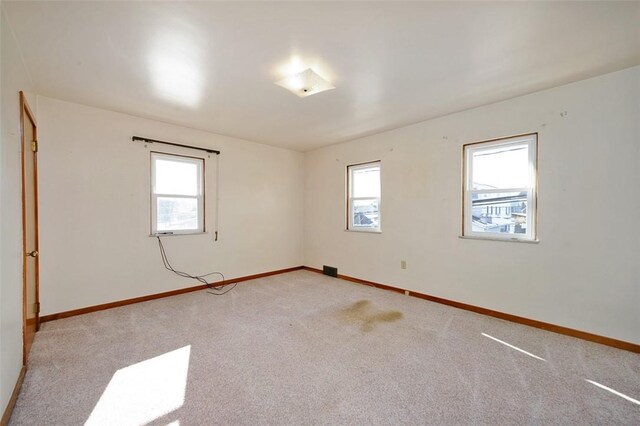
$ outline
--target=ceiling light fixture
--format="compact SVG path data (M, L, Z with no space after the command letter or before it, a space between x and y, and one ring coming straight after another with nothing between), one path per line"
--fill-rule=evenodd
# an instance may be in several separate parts
M275 83L275 84L285 88L302 98L336 88L333 85L324 79L310 68L309 68L285 78Z

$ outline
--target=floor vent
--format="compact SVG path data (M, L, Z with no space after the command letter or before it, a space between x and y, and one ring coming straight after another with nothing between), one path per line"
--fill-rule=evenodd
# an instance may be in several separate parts
M328 265L323 265L323 274L334 277L337 277L338 273L338 271L336 267L326 266Z

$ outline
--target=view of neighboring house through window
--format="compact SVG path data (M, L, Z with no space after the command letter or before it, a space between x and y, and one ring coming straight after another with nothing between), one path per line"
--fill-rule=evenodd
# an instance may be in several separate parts
M537 134L531 134L522 136L464 145L464 212L463 235L510 240L536 240L536 212Z
M380 161L363 164L353 165L347 167L348 182L348 217L347 230L380 232L380 197L381 193L380 176Z
M200 158L164 154L151 152L152 201L152 234L181 234L200 233L204 232L204 160Z

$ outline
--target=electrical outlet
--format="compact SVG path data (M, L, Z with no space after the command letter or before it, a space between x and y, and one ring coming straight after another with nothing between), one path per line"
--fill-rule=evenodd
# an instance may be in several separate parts
M405 260L401 260L400 265L401 263L401 269L407 269L407 262Z

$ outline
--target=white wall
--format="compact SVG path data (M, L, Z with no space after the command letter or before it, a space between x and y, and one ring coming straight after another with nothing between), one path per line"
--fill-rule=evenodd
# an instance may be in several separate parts
M220 149L219 241L213 242L213 234L165 237L163 241L173 266L193 274L221 271L228 277L237 277L302 265L304 165L304 154L49 98L38 97L40 141L39 146L41 253L41 299L43 315L197 285L195 281L179 278L163 268L156 239L150 237L150 150L197 155L205 153L160 145L148 145L131 141L132 135ZM212 232L215 213L215 156L204 156L207 179L207 229Z
M34 90L23 64L18 46L5 17L2 12L0 28L1 34L1 114L0 173L0 346L0 413L4 411L15 385L22 366L22 230L21 207L21 156L19 119L20 115L19 90L24 91L34 114L37 114Z
M308 152L305 156L306 189L305 218L305 264L314 267L333 265L343 274L640 344L640 227L637 220L640 207L640 66L611 74L455 114L365 138ZM461 225L461 148L464 143L535 131L539 132L539 244L459 239ZM382 159L382 234L345 232L345 165ZM408 269L400 270L400 260L407 260Z

